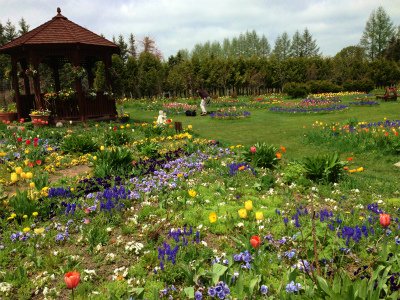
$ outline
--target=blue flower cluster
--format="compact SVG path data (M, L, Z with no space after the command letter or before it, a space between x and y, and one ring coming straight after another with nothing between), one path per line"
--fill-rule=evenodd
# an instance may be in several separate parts
M293 281L290 282L290 283L286 285L286 292L289 293L294 293L299 291L302 287L300 283L296 283Z
M243 262L243 265L242 263L241 268L246 269L250 269L251 267L250 263L252 260L253 259L250 253L247 250L238 254L233 255L233 260L236 262Z
M245 162L242 162L238 163L232 163L228 165L229 171L229 175L232 176L236 175L241 169L241 171L248 170L252 170L250 171L254 174L252 175L256 175L256 171L247 163Z
M306 108L300 107L272 107L268 109L273 112L296 113L318 113L325 112L340 111L348 108L348 106L346 105L331 105L333 106L325 107L310 107Z
M220 298L218 299L223 299L230 294L230 290L227 284L222 281L221 281L216 284L216 285L209 288L208 289L208 295L213 298L216 297Z
M212 118L219 119L234 119L250 117L251 113L247 111L234 111L230 112L214 112L210 113L210 117Z
M348 246L351 239L356 243L357 243L361 240L362 236L368 237L369 233L374 235L374 230L372 226L368 231L368 228L364 225L360 228L358 225L353 228L354 227L344 226L341 232L342 233L338 232L338 237L340 237L344 239L346 239L346 246Z

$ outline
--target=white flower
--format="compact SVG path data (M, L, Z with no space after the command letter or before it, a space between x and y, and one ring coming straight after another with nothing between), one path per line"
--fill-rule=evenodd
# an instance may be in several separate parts
M236 224L236 227L240 228L244 227L244 223L240 222L241 223Z
M106 230L109 234L112 230L112 228L111 227L107 227Z
M132 252L133 252L137 255L139 255L144 246L143 244L138 242L132 241L131 241L127 243L125 247L125 251L129 253Z
M113 253L107 253L106 258L105 256L105 260L111 262L115 261L116 255Z
M201 244L206 247L207 247L208 244L206 243L208 242L202 241L201 240Z

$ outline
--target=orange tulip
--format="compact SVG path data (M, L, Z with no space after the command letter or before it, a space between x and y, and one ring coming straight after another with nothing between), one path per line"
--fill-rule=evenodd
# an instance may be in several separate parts
M380 223L382 227L388 227L390 224L390 216L391 215L382 213L381 215L380 213Z
M73 272L67 272L64 276L64 280L66 284L68 289L73 289L77 287L79 283L80 279L80 273L76 271L71 271Z
M282 146L280 146L280 149L282 153L285 153L286 151L286 147Z
M276 158L279 159L281 159L282 155L280 152L277 152L276 154Z
M250 240L250 244L251 244L253 248L258 248L260 245L261 244L260 237L256 235L255 235L251 237Z

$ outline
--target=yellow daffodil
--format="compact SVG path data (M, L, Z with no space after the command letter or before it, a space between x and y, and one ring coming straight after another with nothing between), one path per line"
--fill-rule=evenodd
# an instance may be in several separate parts
M245 219L243 218L247 218L247 210L244 208L242 208L238 210L239 217Z
M255 214L256 221L257 220L263 220L264 218L263 212L261 211L257 211Z
M35 228L34 231L35 234L41 234L46 230L42 227L40 228Z
M16 167L15 169L15 173L19 175L23 172L22 168L20 167Z
M12 183L14 183L18 181L18 177L17 173L13 172L13 174L12 172L10 178Z
M252 200L246 200L244 206L245 204L245 209L249 211L253 209L253 205Z
M191 190L188 191L189 196L191 197L195 197L197 194L197 192L196 191L191 189Z
M214 212L212 212L210 213L208 218L209 218L210 223L215 223L217 220L217 214Z

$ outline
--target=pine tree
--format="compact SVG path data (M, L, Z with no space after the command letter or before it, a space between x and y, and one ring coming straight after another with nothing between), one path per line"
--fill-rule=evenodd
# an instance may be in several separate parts
M18 33L20 36L28 32L29 30L29 26L24 19L25 18L21 18L21 19L18 24L19 24L20 28L18 31Z
M17 37L16 27L10 22L9 18L4 27L4 38L6 43L11 41Z
M306 57L312 57L319 56L319 48L316 43L316 41L312 39L312 36L307 28L305 28L305 29L302 36L302 46L303 56Z
M290 56L293 57L300 57L304 56L303 42L302 37L299 32L298 29L293 36L292 39L290 50Z
M129 37L129 44L128 51L129 55L135 59L137 58L137 51L135 38L133 34L131 33Z
M374 60L383 54L384 49L386 48L390 40L394 34L394 29L393 24L389 16L381 6L377 10L373 10L366 24L363 34L360 41L360 46L363 47L366 53L370 60Z
M119 46L120 50L120 57L124 60L122 61L126 61L128 57L128 46L124 40L124 37L121 35L119 35L117 45Z
M276 60L281 61L287 59L290 55L291 46L291 42L287 33L285 32L280 36L278 36L275 42L274 50L273 51L273 55L278 59Z

